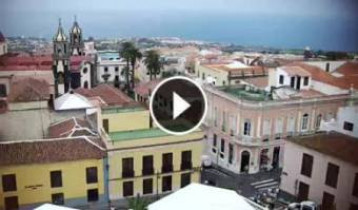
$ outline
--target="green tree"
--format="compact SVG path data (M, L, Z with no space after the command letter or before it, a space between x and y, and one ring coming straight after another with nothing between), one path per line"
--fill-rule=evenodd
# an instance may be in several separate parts
M142 57L142 55L140 51L135 46L132 42L125 42L121 44L120 56L124 58L126 62L125 74L126 82L126 89L128 93L132 89L134 89L135 81L135 68L137 60L141 59ZM131 75L131 79L130 77Z
M146 210L148 205L149 205L150 202L147 200L142 198L138 195L134 198L130 198L128 201L129 206L128 204L129 209L136 210Z
M134 47L134 48L131 49L130 56L131 54L130 59L130 61L132 69L131 68L132 82L132 87L131 85L132 90L134 89L135 85L135 67L138 59L139 61L142 57L142 53L138 50L140 49L138 49Z
M160 55L154 50L150 50L145 53L145 59L144 61L146 65L148 72L148 73L150 76L150 80L152 80L154 75L154 78L156 78L157 74L159 74L161 70L163 65L162 64L160 59Z

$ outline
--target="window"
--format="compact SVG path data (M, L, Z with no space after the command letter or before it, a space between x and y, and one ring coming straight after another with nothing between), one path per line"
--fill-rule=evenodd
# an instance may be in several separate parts
M303 175L308 176L306 177L311 177L313 164L313 156L309 155L304 153L302 158L301 173Z
M304 77L304 86L308 86L309 82L309 77Z
M56 205L64 205L64 194L62 193L54 193L56 194L52 194L52 203Z
M124 197L129 196L133 196L134 192L133 191L133 181L125 181L127 182L123 182L123 195Z
M85 81L84 84L84 88L87 89L88 89L88 81Z
M192 156L192 152L190 151L183 151L181 154L181 170L187 170L192 168L192 160L191 162Z
M4 175L2 176L2 180L3 192L5 192L16 191L17 189L16 179L16 175L14 174L10 174L8 175Z
M216 150L217 146L217 135L215 134L213 134L213 146L212 150L215 154L217 150L217 148Z
M51 182L51 187L53 188L58 187L62 187L62 172L60 171L52 171L50 172Z
M279 80L279 84L284 84L284 76L282 75L280 75Z
M83 73L86 74L88 72L88 68L87 67L83 69Z
M356 197L358 197L358 173L356 173L355 176L355 181L354 182L352 195Z
M162 173L172 172L173 170L173 154L171 153L164 153L162 156Z
M222 116L222 131L225 132L226 132L226 115L225 111L223 111Z
M122 177L125 178L132 177L134 176L133 163L133 158L123 158L122 161Z
M303 130L303 131L308 129L308 114L304 114L302 118L302 121L301 130Z
M250 135L251 125L250 121L248 120L246 120L244 124L244 133L243 131L244 135Z
M117 67L115 67L115 72L118 72L119 70L119 68Z
M234 149L233 144L229 143L229 153L228 160L229 164L232 164L233 162L233 151Z
M13 196L9 197L5 197L5 209L13 210L14 209L18 209L19 207L18 201L18 197L16 196Z
M315 126L317 131L320 127L321 122L322 118L322 116L320 113L319 115L317 115L316 121L316 125Z
M225 146L225 140L223 139L221 139L220 152L220 157L223 158L224 158Z
M336 188L337 186L338 177L339 173L339 166L335 165L331 163L328 163L327 169L326 176L325 184L331 187Z
M270 137L268 136L271 135L271 121L269 119L265 119L263 123L263 134L265 137L266 138Z
M349 131L353 131L354 124L349 122L346 122L345 120L343 127L343 129Z
M91 189L87 190L87 198L88 202L98 201L99 197L98 193L98 189Z
M322 204L322 209L325 209L329 210L333 209L334 205L334 199L335 199L334 195L333 195L329 193L325 192L323 193Z
M153 156L151 155L146 155L148 156L143 156L142 161L143 159L142 166L142 171L143 169L142 174L145 175L152 175L154 173L153 162Z
M217 118L218 112L217 111L217 107L215 107L214 110L214 125L216 128L217 124Z
M166 176L162 177L162 192L171 191L172 189L172 176Z
M358 204L353 204L353 202L350 206L349 210L358 210Z
M103 119L103 128L107 134L108 132L109 134L109 123L108 119Z
M86 180L87 184L92 183L96 183L98 182L97 167L88 167L90 168L86 168Z
M153 192L153 179L144 179L143 182L143 194L152 194Z
M182 188L188 185L189 183L190 185L191 179L191 173L184 173L182 174L181 175L181 188Z
M0 97L6 97L7 95L6 85L4 84L0 84Z
M294 88L295 81L295 77L291 77L290 86L292 88Z
M108 73L106 72L108 72L108 67L104 67L104 72Z
M309 190L309 185L307 185L307 184L303 182L299 182L298 193L297 197L298 201L303 201L308 200Z

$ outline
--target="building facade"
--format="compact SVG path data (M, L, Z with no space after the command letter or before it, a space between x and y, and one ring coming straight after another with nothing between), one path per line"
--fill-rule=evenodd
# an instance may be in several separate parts
M0 146L1 154L8 154L1 156L0 161L1 188L0 199L0 209L32 208L37 206L42 203L51 203L73 207L86 206L95 206L109 201L105 192L105 173L106 158L105 148L101 146L100 140L98 139L83 137L74 137L76 138L38 140L34 141L24 141L0 142Z
M284 192L294 196L298 201L311 200L322 206L321 209L328 209L353 210L358 208L358 168L356 154L358 146L358 139L334 132L332 132L292 138L285 142L284 163L281 178L281 185L280 189Z

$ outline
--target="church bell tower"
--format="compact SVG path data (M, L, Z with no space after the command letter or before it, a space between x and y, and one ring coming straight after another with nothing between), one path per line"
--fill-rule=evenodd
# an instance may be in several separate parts
M69 52L67 39L64 33L61 22L60 18L59 23L58 29L53 39L53 71L55 83L55 96L57 97L63 94L68 92L70 89L71 80L70 76L71 77L69 69L70 61L70 56Z
M70 45L71 55L84 55L84 46L83 39L82 30L79 26L76 16L72 27L70 31Z

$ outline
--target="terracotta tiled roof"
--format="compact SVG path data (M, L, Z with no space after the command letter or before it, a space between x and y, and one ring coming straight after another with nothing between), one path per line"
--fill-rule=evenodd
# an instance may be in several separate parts
M358 157L357 153L358 149L358 139L342 134L334 132L329 133L324 133L307 136L296 137L290 138L287 140L294 143L316 151L342 160L353 164L358 166Z
M10 94L9 92L8 101L11 102L28 102L33 101L46 100L50 98L50 87L49 83L44 80L41 80L29 77L29 78L15 80L15 81L11 83Z
M289 76L296 76L296 75L305 77L307 76L311 76L311 74L303 68L299 66L284 66L280 68L282 69L282 70L286 72Z
M248 76L263 75L267 75L268 72L267 69L260 66L249 66L241 68L232 68L225 66L227 65L219 64L206 64L208 65L204 65L204 66L213 70L220 71L226 71L230 73L232 77L233 76Z
M103 158L106 154L104 148L98 145L99 139L80 137L75 138L57 139L26 141L0 142L0 166L10 165L31 164L51 163L55 162L72 161L88 159L99 159Z
M101 84L96 87L91 89L79 88L75 90L74 91L74 92L82 95L88 98L96 97L100 97L106 104L108 106L127 106L138 105L138 103L136 102L128 96L118 89L114 88L114 87L107 84Z
M356 88L358 88L358 80L354 79L351 79L347 77L336 77L326 72L318 67L307 64L300 62L296 62L286 65L289 66L300 66L311 74L312 79L318 81L334 86L344 89L349 89L352 85Z
M243 79L243 81L259 88L264 88L268 86L268 76L263 76L261 77L255 77L251 78Z
M149 94L149 93L153 91L156 86L157 85L158 85L161 80L157 79L155 80L154 80L144 83L139 84L134 90L136 93L143 97L147 97Z
M0 71L31 71L35 70L48 71L52 71L53 60L52 55L30 56L23 56L25 55L19 56L20 55L16 56L9 55L11 56L4 56L0 57ZM70 59L70 70L76 72L80 70L79 68L82 63L84 62L88 62L92 61L92 58L88 56L71 56Z
M92 136L95 134L89 129L91 128L90 124L86 120L78 118L72 118L68 119L61 122L55 123L50 126L48 130L49 130L48 135L50 138L54 138L67 137L71 135L74 136Z

